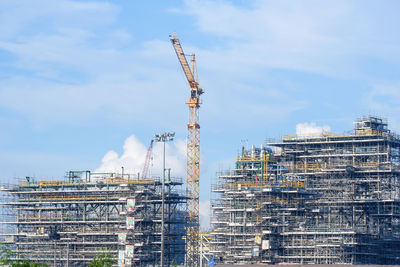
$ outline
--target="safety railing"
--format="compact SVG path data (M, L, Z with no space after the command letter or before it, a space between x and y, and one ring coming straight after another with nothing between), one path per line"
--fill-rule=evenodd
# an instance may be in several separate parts
M30 220L63 220L69 218L69 216L65 214L29 214L25 214L17 218L21 221Z
M21 181L19 184L20 187L30 187L34 186L43 187L59 187L66 186L64 187L86 184L88 185L93 184L101 183L113 185L118 184L151 184L158 180L152 177L146 178L129 177L127 178L109 178L99 179L92 182L86 182L81 180L77 181L67 180L50 180L28 181Z
M318 133L311 135L283 135L282 138L283 141L298 140L311 139L315 139L333 137L348 137L369 136L377 136L394 137L398 137L397 135L389 132L374 130L369 130L365 129L367 130L362 130L346 131L339 133L326 132Z
M19 200L22 201L71 201L75 201L96 200L113 200L120 199L122 195L116 194L112 195L98 194L92 194L88 195L83 195L63 196L38 196L21 199Z
M254 154L256 155L241 155L237 156L237 161L242 161L240 162L249 161L263 161L267 162L269 159L269 155L267 154L262 154L264 155L258 154Z
M238 189L239 190L247 188L258 187L304 187L304 182L302 181L294 181L286 180L288 181L283 180L279 181L262 180L260 181L243 181L232 183L234 187Z

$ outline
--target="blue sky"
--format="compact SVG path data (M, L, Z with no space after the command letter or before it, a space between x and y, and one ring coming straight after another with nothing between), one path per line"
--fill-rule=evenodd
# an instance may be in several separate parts
M307 1L86 1L2 0L0 4L0 115L0 165L2 181L12 181L15 177L34 176L44 179L62 177L67 170L101 170L127 164L133 172L141 171L147 144L154 133L164 131L176 131L177 140L167 148L172 174L184 176L184 142L186 131L188 86L168 37L173 31L177 32L186 53L196 53L200 83L205 91L200 112L202 156L201 191L202 201L208 201L210 184L216 171L230 167L243 139L250 144L261 145L266 137L278 137L284 134L296 132L296 125L310 123L337 131L350 130L355 117L371 114L387 117L392 129L400 131L400 61L398 1ZM156 146L153 174L159 170L160 146Z

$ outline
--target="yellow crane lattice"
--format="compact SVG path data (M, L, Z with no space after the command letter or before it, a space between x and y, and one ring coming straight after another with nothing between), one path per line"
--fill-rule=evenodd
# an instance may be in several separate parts
M190 92L190 97L186 104L188 105L189 113L187 128L187 169L186 194L188 198L186 207L187 217L187 237L186 258L187 266L194 267L199 266L199 248L198 244L199 224L199 179L200 157L200 129L199 120L200 96L203 92L198 83L197 76L195 55L190 55L190 60L192 64L192 69L190 67L176 33L173 33L170 38L178 58L189 84Z

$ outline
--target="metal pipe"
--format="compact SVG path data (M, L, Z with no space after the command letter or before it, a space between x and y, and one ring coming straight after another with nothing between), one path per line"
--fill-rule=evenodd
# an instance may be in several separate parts
M165 140L163 143L163 169L162 188L162 205L161 207L162 211L161 230L161 267L164 267L164 214L165 212L164 207L165 197L164 199L165 187Z

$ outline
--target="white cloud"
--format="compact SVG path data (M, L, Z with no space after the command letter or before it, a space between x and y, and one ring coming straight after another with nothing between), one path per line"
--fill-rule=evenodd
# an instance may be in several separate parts
M368 104L371 109L375 109L381 111L387 112L391 110L396 112L400 112L400 107L398 104L400 101L400 83L398 84L377 84L366 94L365 99L366 103Z
M113 150L108 151L103 157L101 166L94 171L99 173L108 172L112 172L121 173L123 166L125 173L134 174L141 173L144 163L147 151L146 145L133 135L130 135L125 141L123 147L123 151L121 155ZM166 168L171 168L171 176L180 177L185 181L186 144L186 140L178 139L170 143L166 143ZM162 168L163 143L154 143L153 152L153 159L150 168L150 174L152 175L161 176ZM210 200L199 201L200 225L203 230L208 230L210 226Z
M20 76L0 80L0 106L22 114L38 125L73 124L92 123L99 119L109 121L125 123L129 121L155 123L163 127L166 122L170 122L169 127L176 129L176 125L169 118L182 118L180 125L184 125L185 116L181 112L185 109L184 98L176 97L167 101L168 91L158 90L165 87L166 77L161 75L158 80L138 80L121 76L104 75L107 77L99 77L83 84L60 83L43 79ZM163 110L169 110L162 117L158 114ZM167 70L164 75L169 75ZM180 104L176 103L181 100Z
M166 35L164 41L154 40L139 40L131 36L130 32L122 28L116 23L120 9L117 5L99 2L84 3L62 0L58 4L52 3L43 10L35 12L36 9L18 9L14 6L13 11L15 24L13 34L0 37L0 49L13 55L15 59L10 62L11 67L24 71L24 75L14 73L0 81L0 106L22 114L39 126L57 124L84 124L88 122L95 122L94 118L120 123L145 122L162 124L169 120L168 115L182 126L186 117L183 112L188 92L183 74ZM199 52L200 82L204 82L206 93L203 100L207 106L202 113L202 119L214 118L230 110L229 115L224 120L228 127L241 119L243 127L255 124L247 118L257 116L259 120L269 121L274 119L279 120L306 106L305 101L295 99L278 89L255 85L248 86L247 79L251 76L266 82L253 70L267 61L261 58L255 58L251 48L249 56L244 56L241 50L245 44L241 41L222 53L217 49L199 49L185 44L185 52ZM26 33L31 23L36 20L48 22L43 30ZM225 6L227 11L220 14L233 15L240 11L232 11L233 7ZM198 4L187 2L187 9L195 8ZM168 110L164 118L160 118L159 113L163 110ZM36 5L40 6L43 0L35 0ZM239 110L236 106L242 106L246 111ZM149 111L149 102L154 109ZM0 22L6 19L0 16ZM13 6L11 0L8 5Z
M114 172L121 173L121 167L124 167L124 173L137 174L142 172L148 147L132 134L125 141L123 147L123 151L121 155L113 150L108 151L103 157L101 166L94 171L96 172ZM184 177L185 173L186 145L186 141L178 139L170 143L166 143L166 168L171 168L171 176L175 176ZM152 161L150 167L150 174L158 176L162 176L163 150L163 143L154 143L152 157Z
M7 52L14 58L6 63L12 69L22 70L24 72L5 72L0 82L0 107L20 113L38 125L69 124L80 124L94 121L95 117L119 123L134 122L162 123L168 120L168 116L179 117L180 111L185 108L185 95L179 92L182 88L176 85L181 70L172 68L178 65L167 35L164 42L155 40L146 42L134 40L128 31L120 28L112 22L118 13L118 6L99 2L83 3L72 1L59 1L60 9L57 4L44 5L48 11L36 11L20 9L13 10L16 27L13 36L0 36L0 51ZM29 35L24 32L30 28L29 22L36 19L47 23L44 31L32 31ZM171 112L160 119L158 111L167 109ZM29 12L30 16L24 18L24 12ZM149 102L154 108L149 113ZM95 27L102 23L108 27ZM35 1L39 7L41 1ZM0 17L0 23L3 19L3 13ZM171 98L171 94L177 97Z
M188 93L185 79L166 35L160 40L142 40L119 24L120 5L95 0L88 3L66 0L56 1L32 0L22 5L12 1L1 2L10 11L0 14L0 22L8 26L0 29L0 49L12 55L12 59L5 64L19 72L7 73L0 82L0 107L22 114L36 124L85 124L97 120L102 122L162 124L172 120L181 126L186 119L184 103ZM194 19L198 30L204 33L204 39L213 41L197 47L186 42L182 35L186 53L197 52L200 83L205 89L204 104L201 113L201 119L208 122L211 129L235 127L258 127L255 121L269 123L274 120L281 121L309 105L308 99L295 97L289 89L298 87L287 80L284 85L272 84L268 69L287 69L322 74L348 76L359 72L359 59L366 55L374 55L385 60L392 60L398 56L397 38L382 34L385 24L379 19L371 21L365 8L355 13L361 2L339 1L329 4L312 1L308 4L293 3L289 1L254 1L247 8L230 1L206 1L186 0L182 10L177 11ZM46 27L32 27L40 22ZM170 117L162 118L158 114L162 113ZM32 6L43 6L40 10ZM219 118L224 115L223 121L214 118ZM395 56L387 58L387 53ZM357 20L352 19L357 14Z
M281 68L349 78L362 74L359 68L366 62L359 60L363 57L371 58L371 55L384 60L398 64L393 56L397 57L399 50L395 45L398 41L398 37L387 33L396 31L394 24L387 21L397 16L389 7L377 6L370 1L336 1L332 3L317 1L308 1L307 4L290 1L253 1L249 8L226 1L209 1L185 0L186 6L181 12L193 16L200 31L212 35L216 38L224 38L223 45L217 46L210 54L216 63L222 62L225 71L229 71L233 68L238 67L245 72L253 72L265 68ZM380 17L382 19L370 21L371 15ZM371 78L365 74L363 78Z
M81 155L65 155L58 153L34 152L8 151L0 151L0 168L3 170L0 178L0 182L8 181L11 184L17 184L19 179L28 176L33 177L37 180L58 179L64 179L65 171L70 170L86 170L90 168L89 166L96 166L96 163Z
M373 88L366 93L363 98L363 101L366 105L370 113L374 115L382 116L385 118L392 118L389 122L389 128L400 132L400 120L398 119L400 112L400 105L399 107L400 99L400 83L387 83L385 84L377 84L373 85Z
M209 199L204 201L200 201L199 204L200 225L201 229L205 231L209 230L210 226L210 210L211 208Z
M315 122L308 123L306 122L304 123L300 123L296 125L296 132L297 136L303 137L314 136L321 136L321 135L330 131L330 126L326 125L322 126L317 126Z

